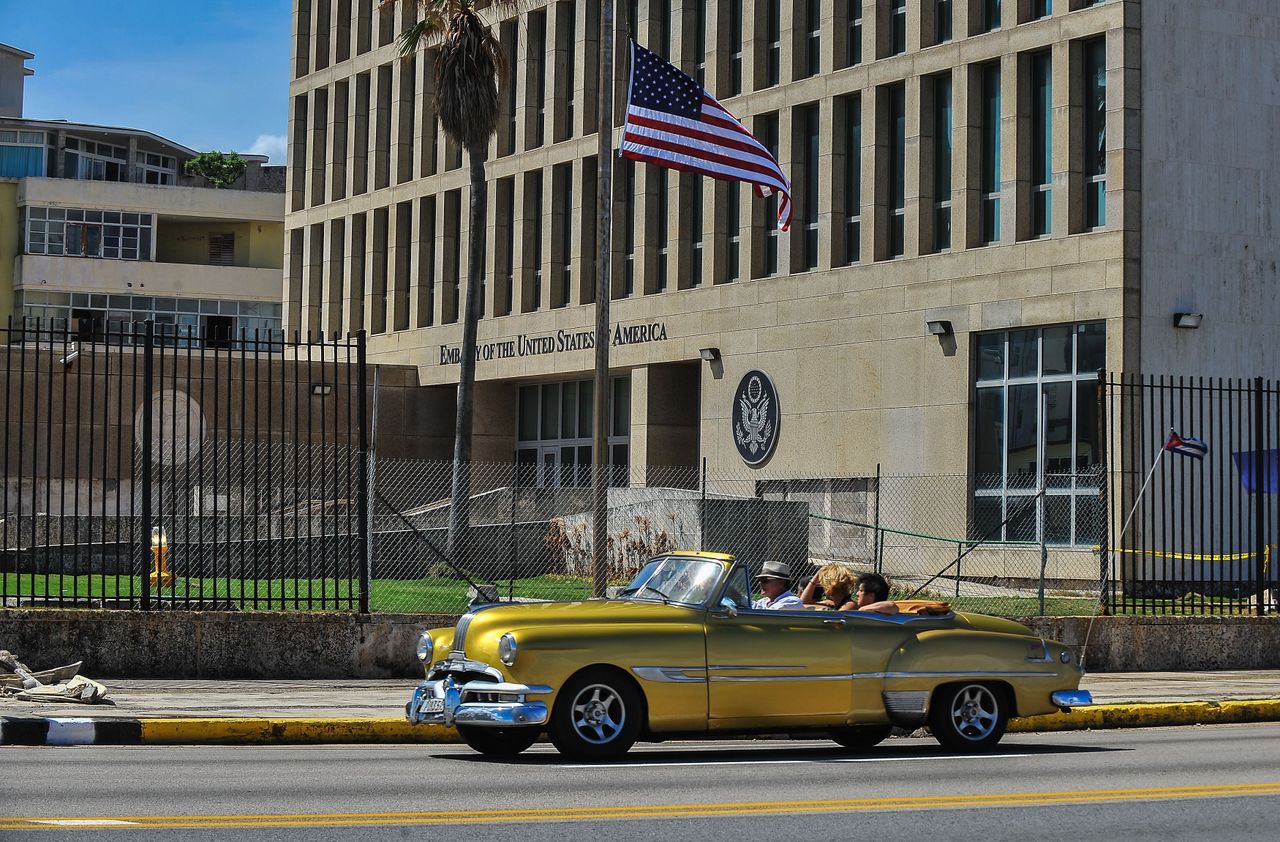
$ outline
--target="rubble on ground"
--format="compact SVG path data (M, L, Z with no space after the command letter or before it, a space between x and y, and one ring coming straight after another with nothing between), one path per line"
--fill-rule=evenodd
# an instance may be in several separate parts
M107 688L100 683L78 674L81 661L48 670L36 671L31 670L9 651L0 649L0 699L12 698L19 701L114 705L107 695Z

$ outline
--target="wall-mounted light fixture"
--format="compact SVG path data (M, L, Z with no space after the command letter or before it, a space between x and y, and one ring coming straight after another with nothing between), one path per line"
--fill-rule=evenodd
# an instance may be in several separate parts
M315 396L327 396L331 394L333 388L331 384L313 384L311 390L312 394Z
M721 357L721 353L719 347L710 347L699 349L700 356L704 361L713 362L719 360Z
M1178 312L1173 315L1173 322L1175 327L1187 329L1196 329L1200 327L1203 319L1203 314L1186 312Z
M951 321L947 320L928 320L926 323L928 334L938 336L946 336L953 334L953 329Z

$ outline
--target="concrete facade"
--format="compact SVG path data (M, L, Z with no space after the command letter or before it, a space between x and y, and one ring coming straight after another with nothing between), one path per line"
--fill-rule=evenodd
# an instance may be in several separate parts
M1270 130L1222 150L1217 131L1261 104L1267 127L1276 124L1270 78L1249 69L1275 64L1276 28L1252 26L1258 2L1142 4L1136 0L1005 2L993 21L980 0L853 2L638 0L618 6L619 27L694 76L775 153L792 180L797 217L789 232L775 233L764 202L737 185L616 161L613 169L612 372L630 375L629 457L633 480L649 466L707 464L712 473L744 470L730 431L735 388L750 369L765 370L778 388L782 431L764 470L777 475L976 474L980 340L1035 335L1043 328L1102 329L1106 346L1092 370L1183 373L1188 359L1220 376L1265 374L1272 350L1261 350L1280 305L1263 291L1280 251L1269 215ZM441 132L433 109L434 69L427 51L402 61L393 37L413 20L416 4L351 3L351 20L338 19L338 5L295 0L285 321L289 329L367 328L371 360L415 366L424 387L455 385L467 270L468 178L462 154ZM509 459L518 448L516 397L521 385L588 378L595 353L577 338L594 327L597 18L594 4L534 0L513 19L492 22L514 68L487 163L489 213L477 393L477 458ZM627 42L618 38L615 125L625 112ZM1175 330L1171 314L1184 306L1206 317L1201 331ZM1055 459L1069 466L1096 454L1061 455L1042 443L1030 471ZM1234 51L1231 33L1249 30L1247 50ZM951 333L930 335L928 321L950 321ZM1189 91L1213 100L1208 120ZM949 244L937 213L949 207ZM950 182L938 157L949 149ZM1171 242L1200 256L1186 262Z

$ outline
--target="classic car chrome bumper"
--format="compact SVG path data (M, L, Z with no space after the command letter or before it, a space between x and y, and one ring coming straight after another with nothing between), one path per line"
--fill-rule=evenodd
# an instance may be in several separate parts
M1071 708L1092 705L1093 701L1090 692L1086 690L1072 690L1070 691L1056 691L1051 694L1051 700L1053 704L1065 710Z
M423 682L416 687L405 709L406 720L411 724L471 725L485 727L539 726L546 723L549 713L547 703L540 701L529 701L526 696L551 694L552 690L550 686L478 681L455 684L452 677L446 676L443 680Z

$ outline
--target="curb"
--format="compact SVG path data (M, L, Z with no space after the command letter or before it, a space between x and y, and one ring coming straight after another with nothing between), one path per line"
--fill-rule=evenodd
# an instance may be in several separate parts
M0 717L0 745L175 745L213 744L232 745L279 744L455 744L462 742L454 728L437 725L410 725L400 717L330 718L146 718L140 719ZM1062 713L1013 719L1008 723L1008 733L1064 731L1280 721L1280 698L1242 701L1098 705Z

